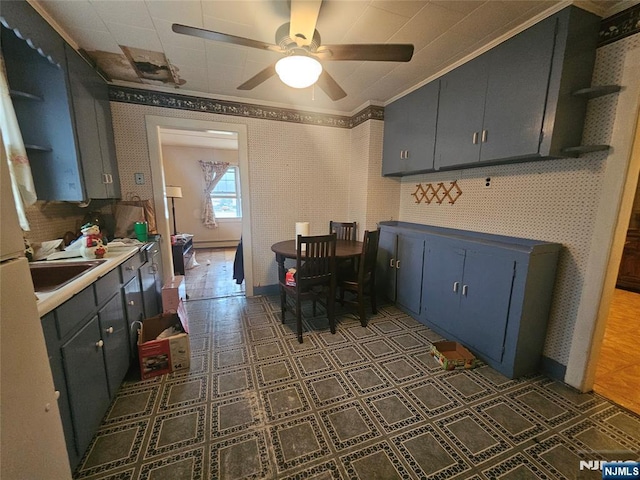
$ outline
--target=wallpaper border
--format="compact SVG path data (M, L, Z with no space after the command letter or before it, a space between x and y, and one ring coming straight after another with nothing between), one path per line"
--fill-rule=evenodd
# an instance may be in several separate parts
M640 3L602 20L600 28L598 47L606 45L640 32Z
M173 93L160 92L119 86L109 85L109 97L111 101L117 102L203 112L267 120L271 120L303 124L351 129L369 120L384 120L384 106L368 106L351 117L346 116L326 114L282 108L199 97Z

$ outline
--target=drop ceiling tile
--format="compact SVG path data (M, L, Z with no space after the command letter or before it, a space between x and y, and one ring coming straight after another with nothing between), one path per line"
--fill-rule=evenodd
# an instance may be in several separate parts
M106 26L104 22L90 3L85 0L80 0L73 2L73 8L70 8L69 2L65 0L53 0L45 2L40 2L39 5L48 13L65 29L73 26L89 30L106 31Z
M395 43L413 43L416 50L420 49L440 36L446 33L450 26L455 24L464 18L464 14L429 3L415 16L404 25L390 40Z
M365 11L361 17L357 19L345 35L343 39L343 43L385 43L407 22L407 18L370 6Z
M173 33L172 26L173 22L158 18L154 18L153 21L155 25L158 36L163 46L166 48L170 45L174 47L203 51L205 50L205 40L195 37L174 32Z
M207 68L207 57L204 50L197 50L187 49L171 45L164 48L164 52L167 59L174 65L178 64L186 66Z
M66 31L82 49L89 51L92 50L99 50L114 53L122 53L120 47L111 34L107 31L89 30L82 28L73 27L66 29Z
M489 2L488 1L472 0L431 0L430 4L431 3L468 15L478 8Z
M410 18L417 14L425 5L425 2L416 0L374 0L370 3L373 7L408 18Z
M341 0L329 0L323 2L316 27L320 34L323 44L350 43L345 40L346 34L352 26L364 13L368 6L369 1L355 0L346 2ZM363 43L360 39L357 43Z
M248 48L226 44L213 45L210 43L206 43L205 47L207 63L210 66L220 65L239 66L243 66L246 61Z
M177 74L180 79L186 82L179 87L183 90L200 91L208 91L209 83L207 76L207 67L196 67L189 65L182 65L172 64L175 69Z
M117 2L105 0L92 0L91 4L97 13L105 23L117 23L145 28L153 28L154 26L145 2L130 0L118 0Z
M155 30L134 27L116 23L108 23L108 28L117 43L120 45L158 52L162 52L162 45Z
M161 19L175 23L185 24L201 28L203 24L202 3L207 3L197 0L144 0L150 13L151 17Z

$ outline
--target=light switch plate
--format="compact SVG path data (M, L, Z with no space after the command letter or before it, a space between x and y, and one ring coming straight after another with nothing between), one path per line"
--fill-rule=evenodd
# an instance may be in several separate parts
M142 185L145 183L144 178L144 174L142 173L135 173L134 176L136 185Z

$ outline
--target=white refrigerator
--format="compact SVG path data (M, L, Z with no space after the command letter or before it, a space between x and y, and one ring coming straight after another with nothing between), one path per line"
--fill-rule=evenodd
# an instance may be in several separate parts
M27 259L24 255L24 244L12 194L5 150L0 137L1 167L0 174L0 209L1 213L0 236L0 479L72 479L54 386Z

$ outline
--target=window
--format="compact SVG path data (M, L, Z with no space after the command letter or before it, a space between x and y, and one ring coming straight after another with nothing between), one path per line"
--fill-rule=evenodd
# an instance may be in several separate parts
M242 218L241 205L241 199L239 170L238 166L230 166L213 190L211 194L211 199L215 217L219 219L226 218Z

